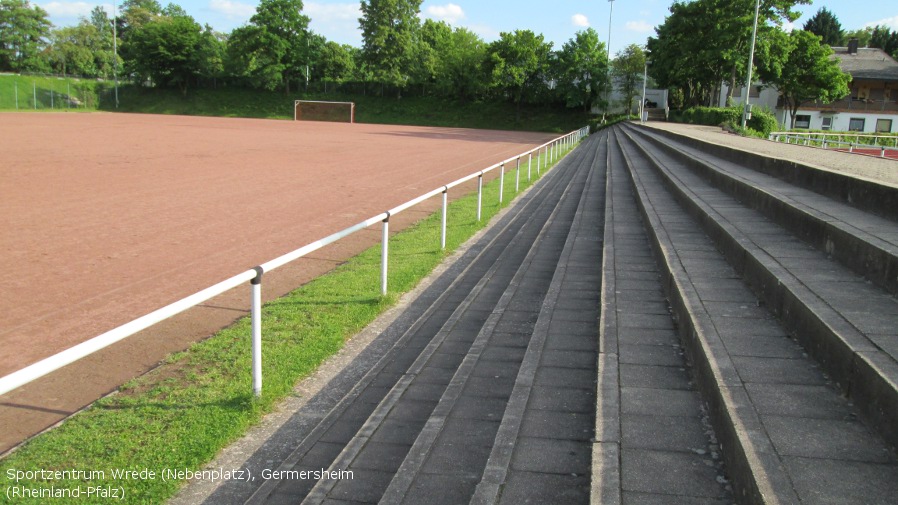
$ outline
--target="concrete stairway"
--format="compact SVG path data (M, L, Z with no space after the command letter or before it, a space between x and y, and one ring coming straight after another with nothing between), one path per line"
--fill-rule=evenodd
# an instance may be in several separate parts
M287 456L258 464L285 472L322 469L352 471L352 479L273 478L233 500L225 492L211 496L208 503L593 504L888 504L898 496L898 260L898 210L887 206L898 199L897 189L778 162L622 123L589 138L556 167L434 283L374 343L361 364L309 403L327 407L296 413L304 421Z
M604 171L593 168L597 151L581 146L550 172L513 212L470 251L464 267L439 294L424 296L427 306L390 349L306 437L280 466L280 470L322 468L353 471L352 480L268 480L248 501L255 503L379 503L463 503L472 499L491 504L502 497L531 494L537 488L548 501L587 501L589 493L591 444L595 399L596 327L598 319L601 244L600 237ZM588 237L582 236L578 223L594 231ZM560 289L572 296L559 300Z
M898 470L894 450L898 422L896 345L898 341L898 308L890 280L881 274L893 267L896 223L805 189L753 171L695 146L624 126L614 132L629 169L677 324L710 412L736 494L740 503L892 503L898 491ZM853 261L842 249L859 251L872 261Z

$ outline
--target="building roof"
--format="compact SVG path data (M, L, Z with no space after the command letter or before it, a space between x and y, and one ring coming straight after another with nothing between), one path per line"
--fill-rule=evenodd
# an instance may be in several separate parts
M857 54L848 54L848 47L833 47L835 57L840 60L840 68L851 75L853 79L866 79L875 80L898 81L898 63L885 52L877 48L858 48Z

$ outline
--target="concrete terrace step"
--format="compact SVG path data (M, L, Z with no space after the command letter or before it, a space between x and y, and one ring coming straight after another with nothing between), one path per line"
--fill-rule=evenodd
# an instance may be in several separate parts
M558 235L563 240L563 251L553 267L551 283L542 305L482 477L470 502L474 504L517 504L526 502L564 504L586 503L589 497L591 446L594 434L594 406L596 399L596 362L598 343L596 338L600 311L600 299L604 182L604 140L598 137L583 147L592 157L583 159L580 170L587 172L585 189L570 225Z
M683 351L662 289L661 278L639 214L623 154L616 144L609 150L607 159L608 173L604 236L601 344L599 360L599 401L597 407L596 442L593 457L593 503L611 504L632 503L728 504L734 502L718 444Z
M683 161L659 149L648 150L643 143L643 150L658 168L661 179L715 240L728 259L760 298L802 343L892 445L898 446L898 313L898 299L870 284L819 251L809 248L782 228L709 184L694 173L684 169Z
M871 214L842 201L831 198L760 172L677 139L661 135L655 129L629 128L646 138L716 187L723 190L812 245L894 295L898 295L898 224L895 220ZM882 185L879 191L896 193L894 200L898 203L898 189Z
M709 403L712 422L720 442L739 503L891 503L898 492L898 468L892 446L859 419L867 397L858 398L855 406L840 395L833 382L793 339L772 312L788 316L800 307L802 300L795 296L788 307L759 300L743 282L758 283L758 259L750 254L761 248L742 241L747 259L737 262L735 271L726 261L740 257L732 252L738 239L719 246L710 237L739 236L739 225L765 230L756 236L778 237L788 243L787 233L753 217L739 204L695 176L689 180L681 168L667 167L663 155L622 135L618 135L637 192L639 205L664 276L664 285L689 355L694 363L701 392ZM762 297L784 283L782 276L786 269L781 266L759 288ZM855 376L850 384L853 391L861 391L876 378ZM807 325L795 320L804 342L813 344L819 336L799 328ZM739 211L739 219L721 221L722 214ZM841 286L850 292L856 284ZM794 283L784 293L801 286ZM703 224L711 236L700 231Z
M450 286L427 300L428 307L395 344L282 464L281 469L331 468L355 472L352 481L268 481L249 500L255 503L319 503L339 498L363 503L379 501L401 465L447 391L453 389L460 368L470 373L465 385L491 393L513 384L514 370L505 362L519 350L532 329L550 277L561 248L556 246L553 261L549 230L560 211L555 211L558 200L573 200L575 209L586 171L578 170L575 161L587 154L587 150L576 150L530 192L516 209L500 223L499 230L488 233L462 273L457 272ZM459 416L469 425L483 415L483 401L464 406L468 415ZM452 487L462 487L471 479L456 478ZM502 413L501 409L494 413L491 429L496 427ZM499 347L493 350L479 345L484 339ZM496 310L496 303L505 302L507 310ZM531 272L530 277L522 278L515 272Z

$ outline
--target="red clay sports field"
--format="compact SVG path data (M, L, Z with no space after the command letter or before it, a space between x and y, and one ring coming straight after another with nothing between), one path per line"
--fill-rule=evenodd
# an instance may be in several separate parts
M552 139L548 134L378 125L119 114L0 113L0 271L4 272L0 294L0 377L263 262L377 214L435 188ZM230 322L248 306L248 293L239 290L157 326L0 398L0 453L157 363L162 357ZM371 229L266 278L266 298L283 293L378 240L379 231ZM391 224L394 230L435 208L424 206Z

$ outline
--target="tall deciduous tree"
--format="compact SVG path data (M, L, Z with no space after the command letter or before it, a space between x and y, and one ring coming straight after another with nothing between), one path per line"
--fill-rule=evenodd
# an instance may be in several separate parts
M453 30L443 42L446 45L438 45L436 49L439 56L436 71L436 86L442 95L456 97L462 100L466 100L476 96L485 91L488 80L483 67L487 52L487 45L477 34L465 28L459 27Z
M843 42L844 32L838 19L834 14L825 7L821 7L814 16L809 19L804 25L804 30L815 34L821 37L823 43L832 46L840 46Z
M653 75L661 86L682 89L689 105L713 103L716 89L722 81L728 82L731 93L745 77L754 16L755 0L696 0L691 2L675 1L670 8L671 15L656 30L658 36L649 38L647 46L653 62ZM758 39L761 44L779 25L796 20L799 14L791 9L797 4L809 4L810 0L761 0L759 14Z
M643 50L637 44L631 44L618 52L612 63L612 76L619 89L625 97L624 102L629 117L633 107L633 100L642 86L642 82L645 69L646 58Z
M163 16L144 24L132 32L129 41L131 54L135 56L134 67L139 74L149 76L157 85L165 87L177 87L186 95L189 84L199 73L199 64L197 56L202 38L201 26L191 18L185 16L167 17Z
M422 0L361 0L361 8L363 17L359 19L363 40L362 54L365 61L372 72L375 80L387 85L396 86L400 91L407 83L415 54L415 42L420 23L418 16Z
M321 68L325 83L325 91L327 91L327 83L332 82L338 84L351 77L354 70L354 62L352 56L352 47L347 45L341 45L333 41L327 41L323 47L319 64Z
M38 6L33 6L26 0L0 0L0 70L11 71L33 70L41 67L40 53L45 45L51 26L46 12Z
M816 100L827 103L840 99L849 93L848 84L851 76L839 68L838 61L832 58L833 51L829 46L822 44L819 36L803 30L794 30L787 38L787 56L778 72L770 72L762 76L766 81L772 83L780 92L791 114L791 126L794 127L796 113L802 104Z
M568 107L581 107L587 111L599 102L602 90L606 89L608 84L608 63L606 47L599 39L598 33L591 28L575 33L574 38L565 43L558 55L557 64L558 88Z
M898 31L893 32L889 27L878 25L872 29L869 46L882 49L894 58L898 59Z
M545 41L542 34L538 35L529 30L517 30L512 33L500 33L500 39L490 44L486 63L490 74L493 87L511 99L516 105L516 121L520 120L521 105L526 93L544 84L543 73L549 61L553 43Z

